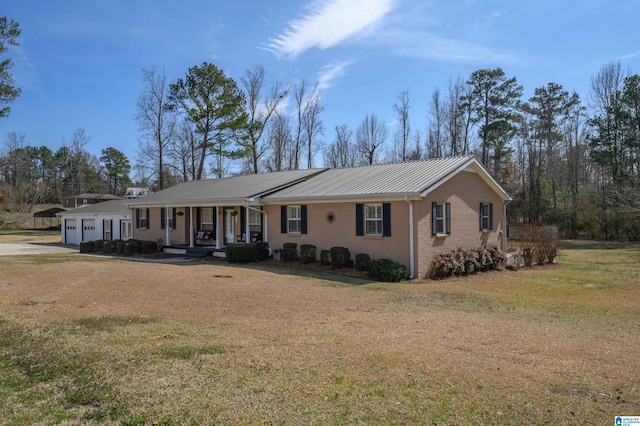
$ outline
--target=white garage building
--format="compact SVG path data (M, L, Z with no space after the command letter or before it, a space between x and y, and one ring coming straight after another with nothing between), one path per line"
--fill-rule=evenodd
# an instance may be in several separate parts
M131 210L123 205L123 200L113 200L96 204L88 205L55 214L61 219L61 243L78 245L82 241L105 240L113 240L117 239L128 240L131 236Z

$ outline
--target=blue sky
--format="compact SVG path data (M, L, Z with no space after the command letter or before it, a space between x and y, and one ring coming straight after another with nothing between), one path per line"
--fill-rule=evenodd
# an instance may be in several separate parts
M374 113L387 122L392 135L395 119L392 106L402 89L411 93L411 127L425 129L429 99L435 87L445 91L450 78L467 78L476 69L502 67L509 77L515 76L525 89L525 98L531 97L535 88L554 81L588 100L590 79L606 63L620 60L625 70L640 74L640 2L636 0L541 0L531 1L497 0L389 0L247 1L79 0L55 1L35 0L13 1L3 1L3 16L18 21L22 30L19 47L11 47L8 54L14 59L13 75L23 94L11 105L11 116L0 121L0 142L4 142L8 132L26 133L28 145L45 145L56 151L80 127L93 139L86 149L98 157L101 150L110 146L120 149L134 162L139 138L135 120L136 100L143 89L141 69L153 66L165 67L170 82L185 76L188 68L206 61L213 63L237 81L251 65L262 64L269 79L289 83L303 79L320 82L326 109L321 118L325 126L324 141L333 142L335 125L347 124L354 130L366 114Z

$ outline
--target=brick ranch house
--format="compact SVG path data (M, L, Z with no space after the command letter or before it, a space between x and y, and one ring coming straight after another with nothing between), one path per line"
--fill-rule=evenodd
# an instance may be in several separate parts
M267 241L271 249L279 249L287 242L316 245L318 251L336 246L347 247L353 255L366 252L373 258L389 258L406 266L412 277L423 277L428 273L434 254L457 247L474 247L480 245L495 245L506 249L506 205L512 198L474 156L463 156L410 162L348 168L287 171L200 181L189 181L138 199L123 201L124 206L131 209L132 238L151 240L163 239L166 246L184 246L209 245L221 248L228 244L260 240Z

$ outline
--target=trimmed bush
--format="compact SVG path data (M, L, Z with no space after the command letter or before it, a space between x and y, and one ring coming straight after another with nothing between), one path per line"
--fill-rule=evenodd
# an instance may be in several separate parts
M285 261L294 261L298 259L297 247L297 243L292 243L288 242L290 243L284 243L283 246L283 251L281 255L282 260Z
M103 253L104 244L104 240L95 240L94 243L93 252L96 253Z
M158 251L158 243L155 241L141 241L140 244L140 254L150 254L157 253Z
M320 264L323 265L330 265L331 263L330 251L328 250L321 250L320 257Z
M115 241L105 240L103 246L103 253L106 254L110 254L114 252L115 252L116 248L117 241Z
M369 255L364 253L360 253L355 255L355 266L358 271L366 271L370 270L370 267L371 259Z
M269 251L268 243L260 241L258 242L226 245L225 250L226 260L231 263L239 263L256 262L268 259Z
M317 261L316 260L316 247L315 245L307 244L302 244L300 247L300 257L301 261L305 264L309 263Z
M480 271L497 270L503 268L506 264L506 255L496 246L492 246L487 248L479 247L471 249L461 248L457 248L449 252L438 253L434 257L430 274L430 278L443 278L455 275L472 274Z
M124 254L128 256L134 255L140 253L140 241L131 239L131 240L126 241L124 247Z
M118 240L116 243L116 254L122 255L123 254L124 254L125 245L125 241L121 240Z
M379 259L370 261L370 267L369 276L374 279L385 282L399 282L408 278L408 273L406 267L389 259Z
M347 248L343 247L332 247L330 250L330 256L332 269L340 269L349 266L350 262L350 252Z
M92 253L94 249L94 245L95 245L94 241L82 241L84 242L80 242L79 252L82 253Z

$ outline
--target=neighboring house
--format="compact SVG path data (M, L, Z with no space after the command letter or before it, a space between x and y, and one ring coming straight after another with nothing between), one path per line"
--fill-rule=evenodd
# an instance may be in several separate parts
M79 195L63 198L63 208L77 208L83 206L95 204L111 200L119 200L122 198L120 197L109 194L100 194L84 193Z
M121 239L126 240L131 238L132 230L131 210L123 205L123 200L118 199L98 203L60 212L56 214L61 220L62 244L78 244L83 241L102 240L110 240Z
M144 187L127 187L124 197L125 199L129 199L142 197L150 194L153 192L150 188Z
M422 277L428 273L434 254L457 247L469 247L494 244L506 249L506 219L505 206L512 198L472 155L439 159L341 169L304 170L241 176L223 179L186 182L140 199L123 202L133 210L133 236L139 239L154 240L162 238L166 245L193 245L208 243L218 247L241 241L265 240L273 250L287 242L316 245L318 251L336 246L348 247L352 254L367 253L373 258L389 258L408 267L411 277Z

